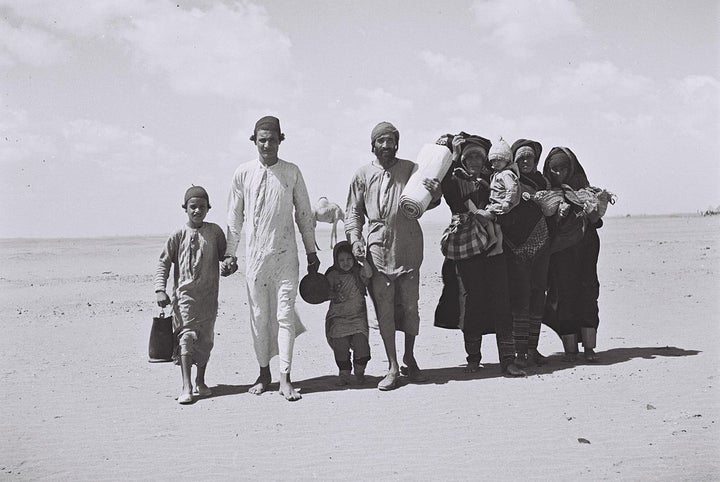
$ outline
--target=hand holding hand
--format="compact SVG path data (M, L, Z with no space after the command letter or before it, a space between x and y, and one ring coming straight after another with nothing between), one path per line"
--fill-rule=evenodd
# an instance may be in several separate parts
M169 297L165 291L160 291L156 292L156 297L157 303L159 307L163 308L171 303L171 301Z
M237 259L233 256L229 256L224 258L221 264L220 274L224 277L228 276L236 272L238 268Z
M357 241L355 241L352 245L352 251L353 255L357 258L364 258L366 255L366 250L365 243L361 240Z

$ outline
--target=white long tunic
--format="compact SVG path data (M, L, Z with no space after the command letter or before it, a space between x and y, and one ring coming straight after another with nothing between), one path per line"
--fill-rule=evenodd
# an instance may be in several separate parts
M299 273L297 245L293 218L299 229L306 252L315 252L315 240L312 209L306 186L299 168L294 164L280 159L272 166L267 167L256 159L238 167L233 177L228 210L227 255L235 255L243 226L246 234L246 276L253 340L257 358L260 366L267 366L273 356L280 354L280 371L287 374L290 369L294 337L305 330L295 310Z

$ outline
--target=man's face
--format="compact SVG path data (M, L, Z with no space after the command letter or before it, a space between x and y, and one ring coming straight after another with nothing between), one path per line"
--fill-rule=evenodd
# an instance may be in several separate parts
M382 162L388 162L393 160L397 151L397 142L394 134L388 133L382 135L375 140L374 145L374 152L378 160Z
M273 130L266 130L262 129L257 131L256 136L256 141L255 141L260 157L265 161L276 161L280 141L279 134Z

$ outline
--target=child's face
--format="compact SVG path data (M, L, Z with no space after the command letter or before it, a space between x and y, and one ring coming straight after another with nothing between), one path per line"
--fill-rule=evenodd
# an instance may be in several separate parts
M350 253L342 251L343 252L338 253L337 259L338 265L341 271L346 272L350 271L354 265L354 257Z
M188 224L192 227L196 228L201 226L206 216L209 209L207 200L204 198L197 198L193 197L188 200L186 204L186 212L188 216Z
M494 158L490 160L492 167L495 172L499 172L506 168L509 163L504 159L500 157L494 157Z

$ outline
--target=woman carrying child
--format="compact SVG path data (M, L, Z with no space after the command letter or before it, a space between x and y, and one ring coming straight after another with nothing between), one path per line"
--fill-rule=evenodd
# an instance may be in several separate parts
M586 362L597 362L595 351L597 330L599 323L598 308L599 286L597 267L600 245L597 229L602 226L602 220L598 217L589 218L583 206L570 202L565 202L559 208L551 226L551 241L547 299L545 305L544 321L561 336L567 362L577 358L579 336L582 341ZM587 177L575 154L568 147L554 147L549 153L543 167L543 174L550 180L552 189L576 190L590 186Z
M206 368L214 342L214 327L217 316L220 266L226 247L226 237L218 224L203 222L210 208L209 197L205 189L199 186L193 186L186 191L182 208L187 212L188 222L171 234L166 243L157 265L154 281L157 303L162 308L172 303L173 328L179 347L179 358L183 383L182 390L177 399L180 404L192 404L194 396L208 396L212 394L205 381ZM165 292L171 266L173 267L173 283L172 298ZM191 381L191 368L194 363L198 367L194 387ZM223 276L232 274L224 269Z
M504 219L503 229L507 247L510 302L513 318L513 332L516 354L516 365L523 368L529 364L542 365L547 359L537 351L545 302L549 256L549 235L546 219L540 207L530 199L523 199ZM540 142L526 139L518 139L511 147L512 154L520 174L519 180L522 192L531 194L551 188L549 182L537 169L542 149Z
M508 376L526 376L525 372L514 364L515 354L512 331L512 319L509 303L507 268L506 257L502 252L494 254L488 244L488 237L484 230L477 229L468 241L467 257L464 253L465 249L451 250L448 246L443 267L443 292L435 314L435 325L445 327L462 327L465 350L467 354L467 372L475 372L480 368L482 335L495 332L501 371ZM492 172L488 161L488 153L492 145L490 141L479 136L462 133L454 136L444 136L436 142L447 147L453 151L452 166L442 182L442 193L453 215L453 222L474 222L492 215L477 207L488 205L490 198L489 178Z
M328 342L334 353L336 363L339 369L338 385L347 385L350 380L351 371L354 367L356 381L361 384L365 381L365 368L370 359L369 332L365 298L367 284L372 276L372 269L365 259L356 260L350 242L342 241L335 245L333 252L334 264L325 272L331 289L330 305L326 317L326 334ZM352 349L353 361L351 365L350 353Z

